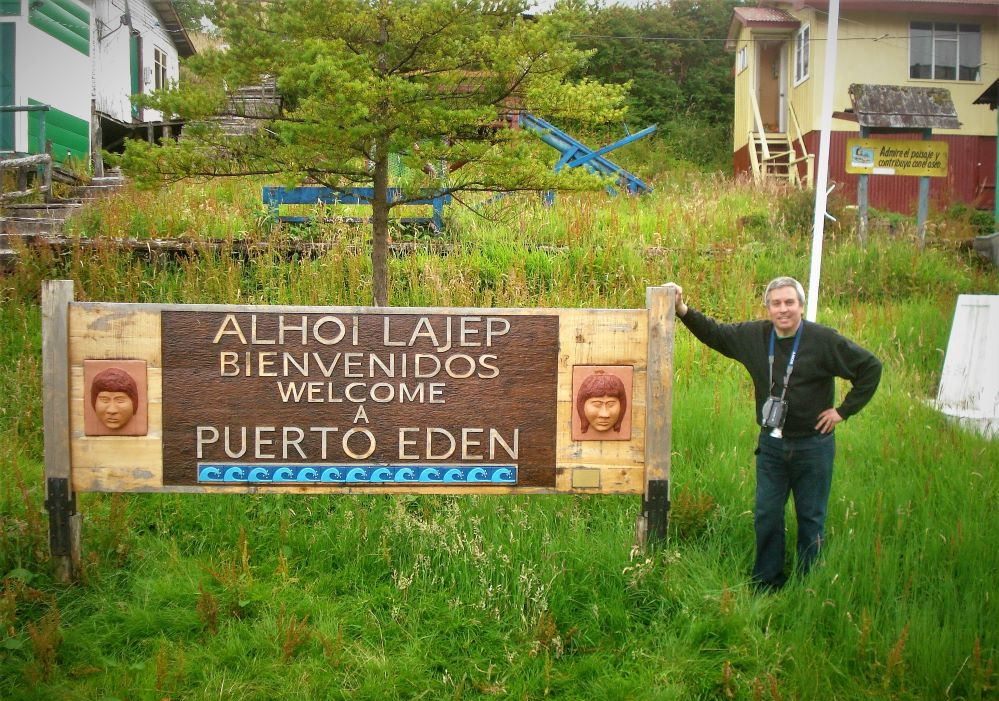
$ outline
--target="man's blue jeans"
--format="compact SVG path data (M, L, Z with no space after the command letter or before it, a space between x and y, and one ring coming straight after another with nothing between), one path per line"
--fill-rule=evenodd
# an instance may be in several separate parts
M756 586L765 589L778 589L785 583L784 565L785 553L785 506L789 496L793 494L797 523L797 570L807 574L817 557L824 535L824 526L830 492L835 452L835 438L833 433L799 438L773 438L766 432L760 433L756 464L757 479L754 524L756 535L756 558L752 578Z

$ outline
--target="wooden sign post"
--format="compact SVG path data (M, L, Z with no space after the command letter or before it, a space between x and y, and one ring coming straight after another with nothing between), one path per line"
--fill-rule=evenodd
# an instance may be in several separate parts
M43 281L42 289L44 469L46 496L45 504L50 520L50 549L57 578L62 581L74 580L78 576L80 559L80 516L76 513L75 496L71 481L69 396L68 315L73 295L73 282L61 281Z
M674 302L675 291L671 288L647 287L646 303L648 314L648 354L646 383L647 389L645 482L641 512L636 532L636 539L640 545L664 543L666 538L670 505L670 488L672 435L672 388L675 315Z
M638 541L652 543L665 539L669 502L673 319L673 299L665 288L648 288L645 310L397 308L74 303L71 281L48 281L43 288L46 472L53 555L69 578L79 557L79 520L72 497L76 492L323 493L426 493L469 494L558 493L644 494Z
M931 141L932 129L957 129L961 127L949 89L939 88L854 83L849 86L852 113L838 113L837 116L854 119L859 125L861 139L849 139L846 157L846 173L858 174L858 235L862 245L867 245L868 201L869 175L907 175L920 177L917 222L920 250L924 245L928 211L929 177L945 177L949 172L946 143ZM923 141L903 141L870 137L882 134L898 135L907 132L921 133Z

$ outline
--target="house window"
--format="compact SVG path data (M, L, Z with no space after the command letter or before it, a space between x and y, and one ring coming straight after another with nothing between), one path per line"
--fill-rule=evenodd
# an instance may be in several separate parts
M809 25L804 25L797 33L795 39L795 67L794 81L796 85L808 78L809 72L810 29Z
M158 90L168 87L167 70L167 58L166 53L157 48L154 48L154 88Z
M737 53L737 65L736 67L737 73L740 73L748 67L748 47L743 46Z
M910 27L910 79L980 81L981 49L981 30L979 25L941 22L911 22Z

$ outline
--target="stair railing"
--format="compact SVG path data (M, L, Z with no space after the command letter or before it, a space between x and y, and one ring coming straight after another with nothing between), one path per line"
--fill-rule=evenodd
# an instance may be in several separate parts
M796 156L794 163L796 173L797 171L797 163L804 161L806 165L806 173L804 181L806 188L812 189L814 181L814 154L809 154L805 145L799 122L792 103L788 105L792 123L795 130L795 139L801 151L801 156Z
M46 153L14 158L0 158L0 201L16 199L37 193L44 194L47 199L51 192L52 172L52 156ZM18 189L8 192L3 191L4 172L11 168L18 174L16 180ZM27 188L27 174L33 171L41 171L41 175L35 179L35 187Z
M757 151L757 140L754 132L750 132L747 146L754 182L758 185L762 180L761 166Z
M762 154L764 162L768 161L770 158L769 148L766 141L766 135L760 112L758 102L754 91L750 91L751 109L755 124L755 132L750 130L750 141L752 141L754 133L758 135L762 148Z
M46 139L45 126L45 115L50 108L48 104L23 106L13 105L0 106L0 112L10 113L25 112L39 112L38 135L39 153L35 155L22 155L12 152L6 158L0 155L0 201L19 198L35 193L44 194L47 201L51 193L52 173L52 160L50 145ZM4 172L8 169L15 169L17 190L3 193ZM27 186L28 174L33 171L36 175L35 187L30 189Z

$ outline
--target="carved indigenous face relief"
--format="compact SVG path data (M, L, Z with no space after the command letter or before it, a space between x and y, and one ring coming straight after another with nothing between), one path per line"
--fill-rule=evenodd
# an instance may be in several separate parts
M88 436L138 436L147 434L148 424L147 407L146 366L145 361L127 360L86 360L84 364L85 397L84 406L84 434Z
M632 366L574 366L573 371L573 397L572 440L630 440L631 418Z
M108 429L115 430L122 428L131 420L135 412L135 404L130 393L121 391L102 391L97 394L94 408L98 418Z
M591 397L586 400L583 407L584 418L589 422L589 428L601 433L613 429L615 425L620 426L619 421L622 411L622 400L619 396L611 395L603 395L596 397Z

